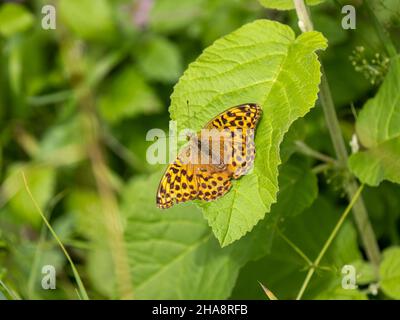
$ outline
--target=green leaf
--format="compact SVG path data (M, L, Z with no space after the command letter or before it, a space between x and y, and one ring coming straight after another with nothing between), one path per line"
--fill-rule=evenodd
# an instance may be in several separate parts
M106 297L113 299L117 298L116 286L112 253L104 242L101 246L97 245L93 250L89 250L87 257L87 264L86 266L89 278L92 284L96 290Z
M10 167L7 175L10 182L6 184L5 193L11 198L9 205L13 212L21 223L30 223L34 227L39 227L42 220L35 207L25 188L21 172L24 171L28 183L32 193L39 206L45 211L45 206L52 196L54 191L56 173L54 168L42 166L31 166L24 164L15 164Z
M60 0L59 5L59 12L62 19L69 28L79 37L86 40L103 41L107 42L112 40L115 34L116 29L112 14L112 8L109 1L105 0Z
M384 142L375 147L363 152L359 152L351 156L349 160L350 168L357 177L363 182L373 186L377 186L384 180L388 180L396 183L400 183L400 137L398 137Z
M299 157L295 157L285 164L280 171L279 178L279 188L278 199L271 209L271 214L287 217L297 215L312 204L317 197L318 193L318 187L317 178L313 172L310 169L305 160Z
M96 192L90 189L81 188L77 188L68 195L66 203L67 210L67 214L73 217L76 225L75 230L83 237L88 238L90 249L87 254L86 259L86 268L90 281L94 288L104 296L110 298L116 298L116 290L114 268L112 257L106 235L108 231L104 221L104 217L102 213L101 200Z
M400 217L400 198L399 196L400 192L400 185L383 181L378 187L368 187L364 189L364 200L369 213L370 218L377 238L383 238L390 239L391 243L400 243L400 236L398 233L398 227L396 222Z
M241 271L236 286L231 297L233 299L265 299L263 294L258 285L259 280L280 299L294 299L298 292L305 278L308 268L306 261L283 239L278 234L274 240L271 252L258 261L250 261ZM310 208L289 220L280 221L279 227L288 239L296 245L311 261L315 260L332 230L340 217L340 212L321 196L314 203ZM324 294L334 297L336 291L340 292L342 276L340 271L343 265L351 263L362 258L358 248L356 230L348 220L343 226L320 264L324 269L318 268L305 293L304 299L312 299ZM354 297L360 298L359 294Z
M97 240L104 239L104 236L107 231L104 222L103 216L101 213L101 202L97 193L89 189L77 188L67 195L66 207L69 215L73 217L76 225L75 230L81 235L87 237L92 240Z
M400 156L400 93L398 89L400 86L400 55L393 59L388 73L376 96L368 101L361 111L357 120L356 127L357 134L362 144L369 149L352 155L349 160L349 165L354 174L364 183L374 186L378 185L384 180L400 183L400 163L398 160Z
M357 276L357 280L356 281L357 285L363 285L371 283L375 281L376 281L376 275L374 269L374 268L371 263L362 260L358 260L350 264L351 265L356 269Z
M226 248L221 248L200 213L193 204L187 203L175 206L167 212L163 212L155 206L155 195L147 190L155 190L159 181L160 174L156 173L150 176L140 177L131 181L123 192L123 202L122 211L126 216L125 239L135 292L135 297L139 299L225 299L229 296L234 285L240 268L251 259L260 258L265 252L265 229L260 225L251 233L238 242Z
M258 0L262 6L263 6L269 9L286 10L290 10L295 8L293 0ZM316 5L321 3L325 1L326 0L307 0L305 1L307 5Z
M185 0L177 0L173 1L167 0L156 0L150 13L149 22L151 28L158 32L172 32L188 26L193 23L194 19L198 19L204 12L203 7L204 9L205 0L193 0L189 1Z
M397 0L382 0L378 1L375 1L371 2L372 9L379 20L382 23L386 26L393 26L397 24L398 24L398 18L400 14L400 8Z
M384 251L383 258L379 269L381 279L380 286L385 294L394 299L400 299L400 247L390 247Z
M305 139L306 135L306 122L304 118L302 118L295 121L286 134L280 146L280 153L282 164L289 160L290 157L296 152L298 148L296 145L296 141L300 140L301 141Z
M250 190L259 184L257 175L248 175L234 182L232 190L224 196L224 201L215 201L199 204L204 211L209 224L212 228L215 235L220 242L221 246L225 246L240 238L254 227L256 223L263 218L267 209L259 193L250 194Z
M181 55L177 47L173 43L162 37L156 37L149 40L142 46L139 47L136 53L138 65L141 70L146 76L149 79L165 82L175 82L181 74L183 70Z
M290 126L296 119L303 116L313 107L316 100L320 78L320 65L315 50L326 48L326 40L319 32L305 33L296 38L293 31L289 27L276 22L265 20L259 20L249 24L218 40L204 51L196 61L190 65L175 87L171 100L170 113L172 119L177 121L178 130L189 127L198 131L213 117L230 107L240 104L252 102L260 104L263 109L263 115L256 133L256 143L257 153L254 172L234 182L232 190L225 196L209 204L202 205L204 214L223 247L238 239L251 229L270 209L271 204L275 202L278 185L279 146ZM251 211L245 207L251 204ZM190 106L188 111L187 100Z
M0 7L0 32L3 36L8 37L13 36L14 34L28 30L34 23L34 16L22 5L14 3L6 3Z
M276 227L279 222L289 219L301 213L312 204L317 197L318 191L317 179L314 173L312 172L304 159L299 157L295 157L282 165L279 176L279 192L277 198L277 202L272 205L270 214L269 215L265 222L267 230L267 235L265 240L268 252L270 252L277 231Z
M161 110L161 103L151 87L145 82L143 78L135 69L128 67L123 70L114 77L106 87L100 98L100 111L103 117L108 121L112 123L115 123L129 117L133 117L140 114L150 114L158 112Z
M46 132L43 137L40 144L40 151L35 155L37 161L45 161L54 165L61 165L59 164L67 165L76 163L81 160L86 156L86 152L85 147L82 143L81 129L82 125L80 117L79 116L71 119L69 121L50 128Z

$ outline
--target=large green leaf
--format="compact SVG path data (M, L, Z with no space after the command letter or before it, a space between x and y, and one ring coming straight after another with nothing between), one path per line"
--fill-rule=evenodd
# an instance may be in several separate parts
M380 275L381 279L380 284L383 291L390 297L396 299L400 299L400 247L391 247L386 249L383 255L383 260L380 267Z
M194 205L188 203L175 206L167 212L163 212L155 206L155 195L147 190L155 190L159 181L159 172L149 177L142 177L134 179L125 189L123 195L123 211L127 216L125 236L136 299L224 299L229 296L234 285L240 268L251 259L260 258L265 252L265 245L264 241L265 229L261 224L251 233L238 242L226 248L221 248L204 219Z
M200 205L221 245L225 246L240 238L254 226L270 209L271 204L275 202L278 189L279 146L290 125L298 118L303 116L313 107L316 100L320 78L320 65L315 50L326 48L326 40L319 32L305 33L296 38L294 33L289 27L276 22L265 20L258 20L245 26L218 40L204 51L196 61L190 65L176 86L171 97L170 115L173 120L178 120L178 130L189 127L198 130L213 117L232 106L244 103L253 102L260 104L263 110L263 115L256 133L256 142L257 154L255 162L255 170L250 174L233 183L233 188L228 194L216 201Z
M367 150L355 154L350 157L349 162L350 167L353 172L362 182L375 186L385 179L393 182L400 183L400 94L399 90L400 84L400 55L392 60L390 69L383 83L376 96L367 102L360 113L356 125L357 134L362 144Z
M260 4L267 8L271 9L286 10L294 9L295 8L293 0L259 0ZM306 0L306 4L309 5L316 5L320 3L326 1L324 0Z

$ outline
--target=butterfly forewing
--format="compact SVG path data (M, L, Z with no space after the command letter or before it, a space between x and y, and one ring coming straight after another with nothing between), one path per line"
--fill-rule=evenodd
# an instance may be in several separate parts
M262 112L261 108L255 104L245 104L230 109L222 113L210 121L207 125L208 128L217 128L221 130L228 129L231 131L231 139L225 141L225 149L224 151L229 153L229 161L227 162L229 170L233 173L233 177L236 179L245 174L252 168L254 161L255 155L254 132Z

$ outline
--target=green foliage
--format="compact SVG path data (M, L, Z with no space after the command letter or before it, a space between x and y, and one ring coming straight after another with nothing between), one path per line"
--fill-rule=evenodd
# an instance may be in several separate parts
M260 4L267 8L281 10L287 10L294 9L294 4L293 0L257 0L261 3ZM325 1L326 0L306 0L307 5L316 5Z
M381 276L380 284L384 292L390 297L396 299L400 299L400 247L392 247L387 249L386 249L383 255L383 259L382 263L380 267L380 278Z
M79 37L86 40L101 41L111 41L115 33L115 25L111 11L111 6L109 1L105 0L91 1L93 0L60 0L59 5L60 15L68 27Z
M241 241L226 248L221 248L208 226L195 206L191 204L173 207L167 214L163 214L153 205L154 194L148 192L146 188L155 189L159 181L160 172L147 177L136 178L129 183L123 193L124 212L128 215L125 234L131 269L137 299L220 299L228 298L233 287L240 268L249 260L259 257L264 251L262 241L264 234L264 228L260 227Z
M242 178L233 185L233 191L216 201L201 205L208 220L222 246L228 245L241 237L252 228L262 218L276 199L279 158L279 147L284 135L294 120L305 115L316 102L320 74L318 61L314 51L325 48L326 42L322 35L316 32L307 33L295 38L293 31L286 26L266 20L260 20L244 26L233 33L217 41L211 46L193 63L189 67L176 86L172 95L170 111L171 118L178 121L178 129L192 127L198 131L208 120L228 107L250 102L255 102L261 105L265 115L260 122L256 136L257 154L254 172ZM184 102L189 100L189 111Z
M392 59L390 69L383 83L376 96L367 102L360 113L356 125L356 131L362 145L367 148L367 151L362 151L351 156L349 163L351 169L360 180L370 185L376 186L384 180L400 183L400 163L398 160L400 156L400 97L398 89L400 85L400 57Z
M76 299L87 290L90 299L117 299L133 297L139 299L266 299L259 281L280 299L294 299L348 202L343 195L344 186L352 174L366 184L362 196L383 256L377 268L366 259L363 230L357 232L352 220L347 218L304 291L304 299L399 299L400 190L399 179L399 57L387 54L388 41L400 48L398 0L369 1L384 33L380 33L365 10L366 1L354 3L357 9L357 30L343 30L340 23L343 16L338 1L307 0L316 32L301 34L292 0L175 0L81 0L55 0L57 27L54 31L41 28L43 0L0 2L0 299ZM155 207L155 195L164 164L149 164L145 153L153 141L145 141L148 131L157 127L168 133L170 119L178 121L178 129L189 127L198 130L214 116L232 106L249 102L260 103L264 112L256 132L256 164L251 173L235 181L232 190L218 201L207 203L197 201L176 205L165 212ZM345 141L350 141L355 130L360 150L351 156L347 166L337 162L324 115L317 97L322 62L324 67ZM42 290L42 266L52 264L57 271L57 290ZM357 289L342 288L344 264L355 266ZM41 209L35 208L23 182L21 171L25 174L31 193ZM58 239L43 222L39 210L45 214ZM62 242L72 261L68 261L58 241Z
M168 0L161 0L155 2L149 18L150 26L153 30L165 33L169 33L190 25L194 19L198 19L203 14L202 7L206 1L204 0L193 0L191 1L179 0L172 2Z
M28 30L32 25L34 21L33 15L21 5L12 3L4 4L0 9L0 34L1 34L7 37L13 36L16 33Z
M110 83L106 85L106 87L100 99L100 110L103 117L112 124L128 117L132 117L139 114L149 114L159 112L161 108L160 102L150 86L145 82L140 74L134 69L128 67L116 75Z
M272 207L272 214L287 217L294 216L300 213L305 209L310 206L317 197L318 193L317 177L315 175L309 168L308 164L302 158L297 157L288 162L280 169L279 178L279 187L278 200Z
M263 299L263 294L258 284L258 280L264 284L280 299L295 299L308 267L307 262L277 233L270 253L260 260L248 264L241 272L236 286L233 292L232 299ZM339 216L337 211L325 200L319 198L309 209L287 221L281 223L284 228L282 232L292 242L311 260L315 259L322 247ZM306 295L308 299L315 298L328 299L341 298L337 295L341 292L340 271L342 266L361 258L357 245L355 229L351 224L347 223L338 235L320 266L329 266L327 270L321 269L317 271L317 276L312 280ZM349 293L347 298L357 297L366 297L359 293Z
M10 208L17 219L16 220L24 223L28 223L35 227L39 226L41 222L41 217L37 212L25 189L22 176L23 171L30 183L32 192L39 205L44 208L53 195L55 179L55 172L54 168L48 167L42 167L28 166L25 164L14 164L8 173L8 182L4 191L11 199L9 203Z
M146 76L150 79L165 82L173 82L177 80L182 72L183 71L181 57L179 50L173 43L161 37L148 39L144 45L137 49L136 55L139 67Z

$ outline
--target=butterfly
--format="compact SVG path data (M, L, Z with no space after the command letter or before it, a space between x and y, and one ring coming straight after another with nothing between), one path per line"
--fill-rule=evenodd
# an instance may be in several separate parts
M170 208L174 204L196 199L211 201L218 199L227 193L231 187L231 179L237 179L249 172L253 166L255 155L254 133L262 113L261 107L253 102L233 107L223 112L208 122L200 132L190 138L186 146L181 149L175 161L168 166L159 184L156 199L157 206L162 209Z

